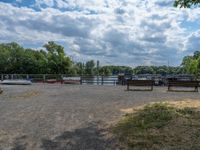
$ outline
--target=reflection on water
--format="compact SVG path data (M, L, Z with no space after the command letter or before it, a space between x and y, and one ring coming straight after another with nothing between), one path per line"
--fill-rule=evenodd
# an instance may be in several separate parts
M82 77L82 83L85 84L100 85L116 85L118 81L118 77L116 76L107 76L109 77L103 76L92 76L88 77L89 76L85 77Z

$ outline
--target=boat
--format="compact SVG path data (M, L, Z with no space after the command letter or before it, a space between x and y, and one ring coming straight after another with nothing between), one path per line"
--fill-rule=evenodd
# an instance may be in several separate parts
M19 79L21 80L4 80L3 79L2 84L11 85L30 85L33 83L31 81L27 80L23 80Z
M63 77L63 83L66 84L80 84L81 78L79 77Z
M45 83L53 84L59 82L55 79L47 79L49 80L45 80Z

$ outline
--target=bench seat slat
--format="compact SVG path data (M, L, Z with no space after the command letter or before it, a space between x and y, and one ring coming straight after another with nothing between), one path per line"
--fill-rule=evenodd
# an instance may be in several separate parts
M199 85L199 82L197 81L169 81L168 85L171 86L190 86L194 87Z
M127 80L127 90L129 90L129 86L150 86L152 91L153 89L153 84L154 84L153 80Z
M170 87L193 87L196 89L193 91L198 92L199 81L168 81L168 90L171 90Z

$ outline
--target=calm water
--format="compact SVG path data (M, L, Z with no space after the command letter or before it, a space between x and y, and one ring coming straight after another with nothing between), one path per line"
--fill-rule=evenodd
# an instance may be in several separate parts
M83 84L102 85L100 84L106 85L116 85L117 81L118 81L118 77L117 76L113 76L105 77L102 78L102 76L97 77L99 76L93 76L91 77L86 77L82 78L82 79Z

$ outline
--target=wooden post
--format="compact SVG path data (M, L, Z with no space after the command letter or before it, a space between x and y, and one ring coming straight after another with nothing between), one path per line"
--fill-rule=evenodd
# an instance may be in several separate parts
M28 81L29 79L29 75L27 73L26 78Z
M60 77L58 77L58 81L60 81L61 84L62 84L62 80L63 78L62 78L62 74L60 74ZM59 79L60 78L60 79Z
M4 78L2 73L1 76L1 81L3 81L3 77Z
M97 85L99 85L99 75L97 75Z
M80 83L82 86L82 74L80 77Z
M168 85L168 91L170 91L170 85Z
M127 91L129 91L129 83L127 83Z
M103 85L104 79L104 77L102 75L101 85Z
M43 83L45 83L46 79L46 75L44 73L43 78Z

